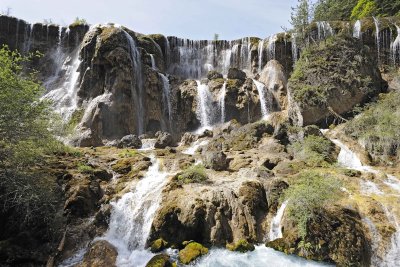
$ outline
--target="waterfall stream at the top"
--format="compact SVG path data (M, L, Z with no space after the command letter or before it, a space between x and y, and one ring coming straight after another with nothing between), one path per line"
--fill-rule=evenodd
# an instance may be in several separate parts
M380 48L381 44L380 39L380 27L379 27L380 25L379 20L375 17L373 17L374 22L375 26L376 45L377 45L378 62L379 64L380 60Z
M198 80L196 81L197 85L197 114L199 121L200 119L201 126L200 130L207 129L208 129L212 126L212 122L214 115L213 109L214 111L212 96L209 90L209 88L207 84L201 83L202 82Z
M159 73L160 78L161 77L163 88L162 100L164 109L164 114L166 114L168 118L168 123L169 123L168 127L172 130L172 109L171 96L171 92L169 80L167 76L161 73Z
M226 91L226 86L227 82L225 81L224 81L219 97L219 105L221 116L220 123L224 123L226 119L225 103Z
M354 25L353 30L353 37L360 39L361 37L361 21L359 20L357 20Z
M133 84L131 89L133 97L133 102L137 120L137 131L138 135L143 134L144 132L144 94L143 77L142 68L141 55L136 45L135 41L130 34L129 35L124 29L123 31L129 44L131 60L132 64L132 70L134 74L134 79L135 83Z
M391 52L393 63L395 66L398 58L400 59L400 27L396 25L397 33L396 39L395 39L391 45Z
M256 86L259 96L261 108L261 112L263 119L264 119L268 118L270 111L268 110L267 103L265 95L266 94L265 90L266 88L264 84L254 79L253 80L253 81Z
M112 209L108 231L101 239L105 239L116 247L118 251L117 266L145 266L152 256L150 252L145 249L146 242L149 235L152 222L161 200L161 193L164 186L167 181L167 173L160 171L160 162L153 157L151 166L143 178L138 182L133 190L125 194L117 201L111 203Z

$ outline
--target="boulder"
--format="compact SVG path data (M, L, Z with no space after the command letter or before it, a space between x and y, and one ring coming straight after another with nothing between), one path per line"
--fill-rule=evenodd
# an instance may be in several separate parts
M159 255L155 255L146 265L146 267L170 267L177 266L170 262L170 256L167 254L157 254Z
M188 132L187 132L182 136L180 144L183 145L189 145L198 139L198 136L192 133Z
M236 68L230 68L228 71L227 79L235 79L243 81L246 80L246 73L241 70L240 70Z
M206 168L210 168L217 171L222 171L227 170L227 169L229 165L229 161L227 158L226 154L220 151L221 152L216 152L210 151L212 152L206 152L205 157L205 161L204 163Z
M253 251L255 250L255 246L254 245L249 243L247 240L243 239L240 240L234 243L228 244L226 246L227 249L231 251L234 251L244 253L249 251Z
M267 64L262 70L260 74L259 81L263 83L270 92L272 92L276 101L279 105L279 109L283 110L287 108L287 79L286 79L283 66L276 60L270 60Z
M296 65L292 75L289 80L288 91L290 101L289 106L289 116L292 123L298 126L304 126L314 124L326 127L336 121L342 121L343 117L350 116L352 111L355 106L364 104L380 93L387 89L387 84L382 78L377 65L368 48L354 38L342 34L334 36L331 42L311 45L304 54L308 55L300 58Z
M82 263L78 264L78 267L98 267L109 266L111 267L116 266L116 259L118 254L116 248L105 240L100 240L92 244L88 250L85 255Z
M155 134L157 139L154 146L156 148L165 148L168 146L173 146L173 138L171 134L166 132L160 132Z
M119 148L133 148L137 149L141 148L142 144L142 141L135 135L127 135L122 138L121 139L118 145Z
M196 242L191 242L185 246L185 248L179 251L179 261L185 265L208 253L208 249L202 245Z
M161 238L159 238L151 243L150 249L152 253L156 253L160 252L168 247L168 242L167 242Z
M222 79L223 77L224 76L220 73L215 71L209 71L207 75L207 77L209 80Z

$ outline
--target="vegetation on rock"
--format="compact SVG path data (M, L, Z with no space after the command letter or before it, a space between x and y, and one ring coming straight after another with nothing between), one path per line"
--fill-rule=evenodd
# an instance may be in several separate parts
M228 250L233 251L244 253L246 252L255 250L255 249L254 245L250 244L247 240L243 239L242 239L234 243L225 245Z
M198 183L202 183L208 180L208 176L207 176L205 167L201 164L196 164L187 168L182 172L176 175L174 179L180 184Z
M179 258L180 262L184 264L188 264L193 261L200 257L200 256L204 255L208 253L208 249L202 245L196 242L189 242L191 243L187 244L185 248L179 251Z

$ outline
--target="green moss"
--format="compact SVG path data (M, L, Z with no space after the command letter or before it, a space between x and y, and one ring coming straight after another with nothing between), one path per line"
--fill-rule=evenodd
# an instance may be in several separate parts
M334 153L335 147L333 143L329 140L322 136L308 135L310 136L305 137L303 141L298 141L289 146L289 152L298 160L305 162L308 166L313 167L327 167L335 161Z
M94 172L94 168L88 165L82 163L78 163L78 167L77 168L79 172L86 174L92 174Z
M170 261L170 256L166 254L159 254L155 256L146 264L146 267L170 267L174 266Z
M86 20L82 18L76 17L73 23L70 24L70 27L76 27L82 25L87 25L87 21Z
M78 109L73 112L69 121L67 125L67 129L68 131L72 131L81 121L84 115L85 111L84 109Z
M167 242L161 238L158 239L152 242L150 249L152 253L157 253L167 248L168 246L168 242Z
M227 80L226 89L229 91L238 90L238 88L239 88L243 85L243 81L236 79L229 79Z
M202 245L196 242L192 242L187 245L186 246L183 250L179 251L179 258L180 262L184 264L188 264L193 261L200 257L200 256L204 255L208 253L208 249Z
M128 158L136 156L138 154L137 150L133 149L125 149L124 151L119 153L118 156L121 158Z
M250 251L254 251L255 249L254 245L250 244L247 240L243 239L240 239L238 242L230 244L227 244L226 247L228 250L233 251L244 253Z
M177 174L174 178L179 184L200 183L202 183L208 180L208 176L207 176L205 167L201 164L197 164L189 167L182 172Z

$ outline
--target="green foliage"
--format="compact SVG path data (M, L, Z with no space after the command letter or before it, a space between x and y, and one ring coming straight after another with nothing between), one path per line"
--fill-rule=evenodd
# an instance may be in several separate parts
M75 27L81 25L86 25L88 24L86 20L82 18L76 17L74 21L70 26L71 27Z
M346 124L345 133L355 138L359 139L361 143L365 144L366 149L373 155L378 157L382 157L383 160L388 157L398 157L399 153L400 143L400 92L394 91L385 96L376 103L369 106L365 111L348 123Z
M208 180L208 176L207 176L205 167L201 164L197 164L189 167L182 172L176 175L175 178L180 184L199 183L200 183L204 182Z
M119 153L118 156L121 158L129 158L134 156L140 153L137 152L137 150L131 149L125 149L124 151Z
M305 35L305 30L311 21L313 16L313 6L311 1L309 0L298 0L298 4L296 7L292 7L291 19L290 22L293 27L293 29L300 37L304 37Z
M332 176L320 173L316 171L303 171L297 178L294 184L291 184L285 192L283 197L288 200L286 210L290 218L296 223L300 235L304 240L307 235L307 224L310 219L312 219L316 211L320 210L341 197L341 182Z
M289 146L289 152L294 155L296 159L303 161L309 166L314 167L326 167L334 161L332 154L334 150L334 145L329 140L324 137L320 136L308 135L310 136L305 137L303 141L296 142Z
M357 4L352 11L351 15L351 19L360 19L369 16L373 16L377 14L377 7L375 1L371 0L359 0Z
M329 38L324 42L312 45L304 49L300 58L296 64L292 75L289 80L293 93L293 98L302 106L314 106L318 105L323 107L328 105L327 101L331 93L338 90L353 92L354 89L361 90L366 94L370 93L375 89L371 81L371 76L363 75L359 71L366 65L373 65L372 59L368 55L368 50L350 36L344 34L340 34Z
M46 174L36 170L35 166L42 163L55 152L63 152L64 146L53 138L49 122L54 118L50 110L49 102L39 100L44 90L35 77L35 72L22 68L30 58L24 57L18 53L10 51L6 46L0 49L0 108L1 112L0 119L0 202L2 215L7 214L16 225L21 228L30 224L42 225L54 220L57 200L57 185L54 180L48 179Z
M78 163L78 164L77 168L79 172L86 174L92 174L94 171L93 167L90 166L83 163Z
M316 4L315 8L314 17L314 21L324 21L343 20L347 20L350 18L353 8L357 5L357 0L319 0Z
M84 115L84 109L77 109L72 113L71 117L66 126L65 132L69 133L73 132L76 127L81 121Z

